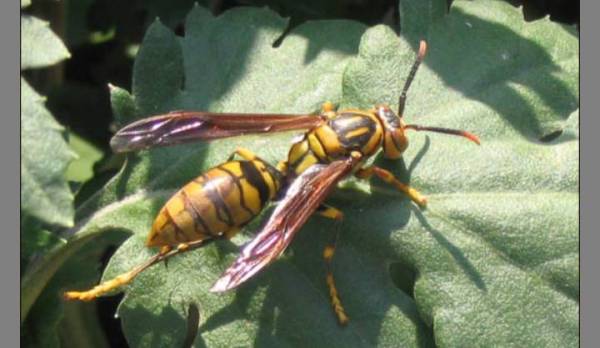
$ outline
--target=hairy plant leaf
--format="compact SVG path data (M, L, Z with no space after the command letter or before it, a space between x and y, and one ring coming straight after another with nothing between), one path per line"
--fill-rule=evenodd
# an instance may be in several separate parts
M55 64L62 60L70 57L70 54L58 36L55 35L49 27L49 23L35 17L26 15L21 15L21 69L38 68Z
M21 103L22 107L21 124L21 209L26 213L50 224L58 224L64 226L72 226L74 213L72 204L73 196L63 175L68 165L76 156L70 149L62 134L63 130L62 126L57 123L43 104L44 98L36 93L24 79L21 79Z
M338 326L329 304L321 253L337 225L317 217L311 218L283 257L235 292L214 295L207 290L236 256L237 246L251 238L248 233L172 259L143 273L129 286L118 313L131 346L179 346L186 338L188 309L191 303L199 309L199 326L195 346L451 346L578 346L578 166L577 99L578 43L559 25L543 20L514 31L520 15L517 9L498 1L455 1L448 16L433 18L427 26L430 52L410 91L405 116L408 123L466 129L480 135L483 144L479 147L459 138L438 134L410 133L411 145L401 161L374 160L429 196L428 210L418 211L405 198L381 182L348 181L329 200L346 213L334 263L339 292L351 320L345 329ZM416 39L397 38L391 30L381 25L367 30L361 25L345 21L310 22L294 29L274 48L287 23L269 10L246 9L232 10L215 19L198 6L188 15L185 36L180 38L156 21L149 29L135 61L132 96L121 90L113 89L113 107L120 123L130 122L135 101L137 118L176 109L251 112L314 112L325 99L350 107L365 107L384 102L396 107L399 92L414 58ZM206 169L225 160L237 145L247 147L274 163L286 156L292 134L275 134L150 150L131 155L121 172L77 211L76 241L118 228L134 233L111 258L104 280L129 269L155 252L144 248L144 240L156 213L174 191ZM538 140L555 131L563 134L546 144ZM418 36L418 27L406 30ZM246 230L256 230L258 221Z

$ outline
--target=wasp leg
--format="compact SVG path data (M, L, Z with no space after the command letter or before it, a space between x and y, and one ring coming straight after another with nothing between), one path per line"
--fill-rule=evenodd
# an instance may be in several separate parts
M230 239L234 237L241 229L239 228L233 228L223 233L222 237L228 239Z
M263 160L251 151L245 148L239 147L229 156L228 161L230 161L237 155L246 160L259 160L263 162L265 162Z
M111 291L117 288L128 284L140 273L149 267L160 261L166 255L167 255L174 250L168 246L164 246L158 253L143 263L137 266L131 270L112 279L104 282L86 291L78 292L80 291L69 291L64 293L64 298L67 300L71 300L90 301L101 295Z
M285 175L286 172L287 174L288 168L288 162L286 161L279 161L276 167L277 170Z
M343 219L343 212L342 212L336 208L333 207L325 204L321 204L317 209L315 213L323 217L324 217L340 221Z
M336 116L335 107L335 106L332 102L328 101L327 101L323 103L321 107L321 115L322 115L328 118L332 118Z
M425 208L427 204L427 199L419 192L415 189L401 182L389 171L379 167L375 166L369 166L371 167L362 168L358 170L355 174L356 177L363 179L368 179L374 174L384 181L390 184L400 191L407 195L411 200L421 207Z
M339 236L341 222L343 219L343 213L339 210L333 207L322 204L317 210L316 213L324 217L336 220L336 229L333 240L323 249L323 257L326 263L327 271L326 278L326 282L329 290L330 300L334 311L340 324L345 326L349 320L349 319L345 312L344 308L341 302L335 283L333 273L333 266L332 262L335 251L336 243Z
M179 244L175 249L169 246L163 246L158 253L133 269L110 280L104 282L86 291L69 291L64 293L64 298L67 300L71 300L90 301L101 295L128 284L138 275L145 270L153 265L178 254L193 250L208 243L214 239L209 239L207 240L200 240L192 242Z

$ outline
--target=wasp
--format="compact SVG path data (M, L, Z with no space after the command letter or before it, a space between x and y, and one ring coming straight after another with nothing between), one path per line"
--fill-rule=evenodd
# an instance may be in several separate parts
M72 291L64 293L65 299L88 301L131 282L137 275L149 267L177 254L194 249L216 239L231 238L262 211L267 204L278 194L283 183L283 173L278 169L248 150L240 148L233 153L227 161L211 169L189 182L179 190L164 204L154 221L146 241L146 246L160 248L158 253L130 271L84 292ZM242 160L233 160L237 154Z
M339 181L350 175L363 179L369 179L374 175L403 193L419 206L425 208L428 200L420 192L397 179L390 171L374 165L366 166L366 161L381 150L386 158L399 159L408 146L407 130L435 132L461 136L479 144L479 138L468 131L408 124L402 119L408 90L426 53L427 44L421 41L417 56L399 97L399 107L396 113L388 105L378 105L369 110L348 109L336 111L332 103L324 103L320 113L287 115L279 114L250 114L177 111L140 120L129 125L117 132L111 141L112 148L117 152L126 152L156 146L163 146L195 141L205 141L247 134L268 133L293 130L305 130L303 136L291 146L286 160L279 163L277 168L284 178L277 207L253 240L243 247L239 256L216 282L210 291L221 292L238 287L281 255L310 216L316 213L339 221L343 220L343 213L334 207L329 206L323 203ZM335 250L335 240L326 246L322 253L327 265L326 280L332 305L339 322L346 325L348 320L333 279L332 261Z

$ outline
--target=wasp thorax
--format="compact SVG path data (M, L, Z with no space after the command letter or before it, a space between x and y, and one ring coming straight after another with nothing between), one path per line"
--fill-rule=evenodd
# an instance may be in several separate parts
M395 159L400 158L402 154L408 145L408 140L404 134L403 123L400 117L386 105L381 105L376 107L376 113L383 126L384 131L383 146L384 154L386 158Z

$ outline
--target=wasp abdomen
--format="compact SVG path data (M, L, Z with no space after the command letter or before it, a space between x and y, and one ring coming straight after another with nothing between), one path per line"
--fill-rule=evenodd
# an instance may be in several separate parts
M170 198L159 213L148 236L147 246L173 246L189 242L210 239L241 227L253 219L276 194L280 185L280 177L269 165L259 160L230 161L213 168L187 184Z

